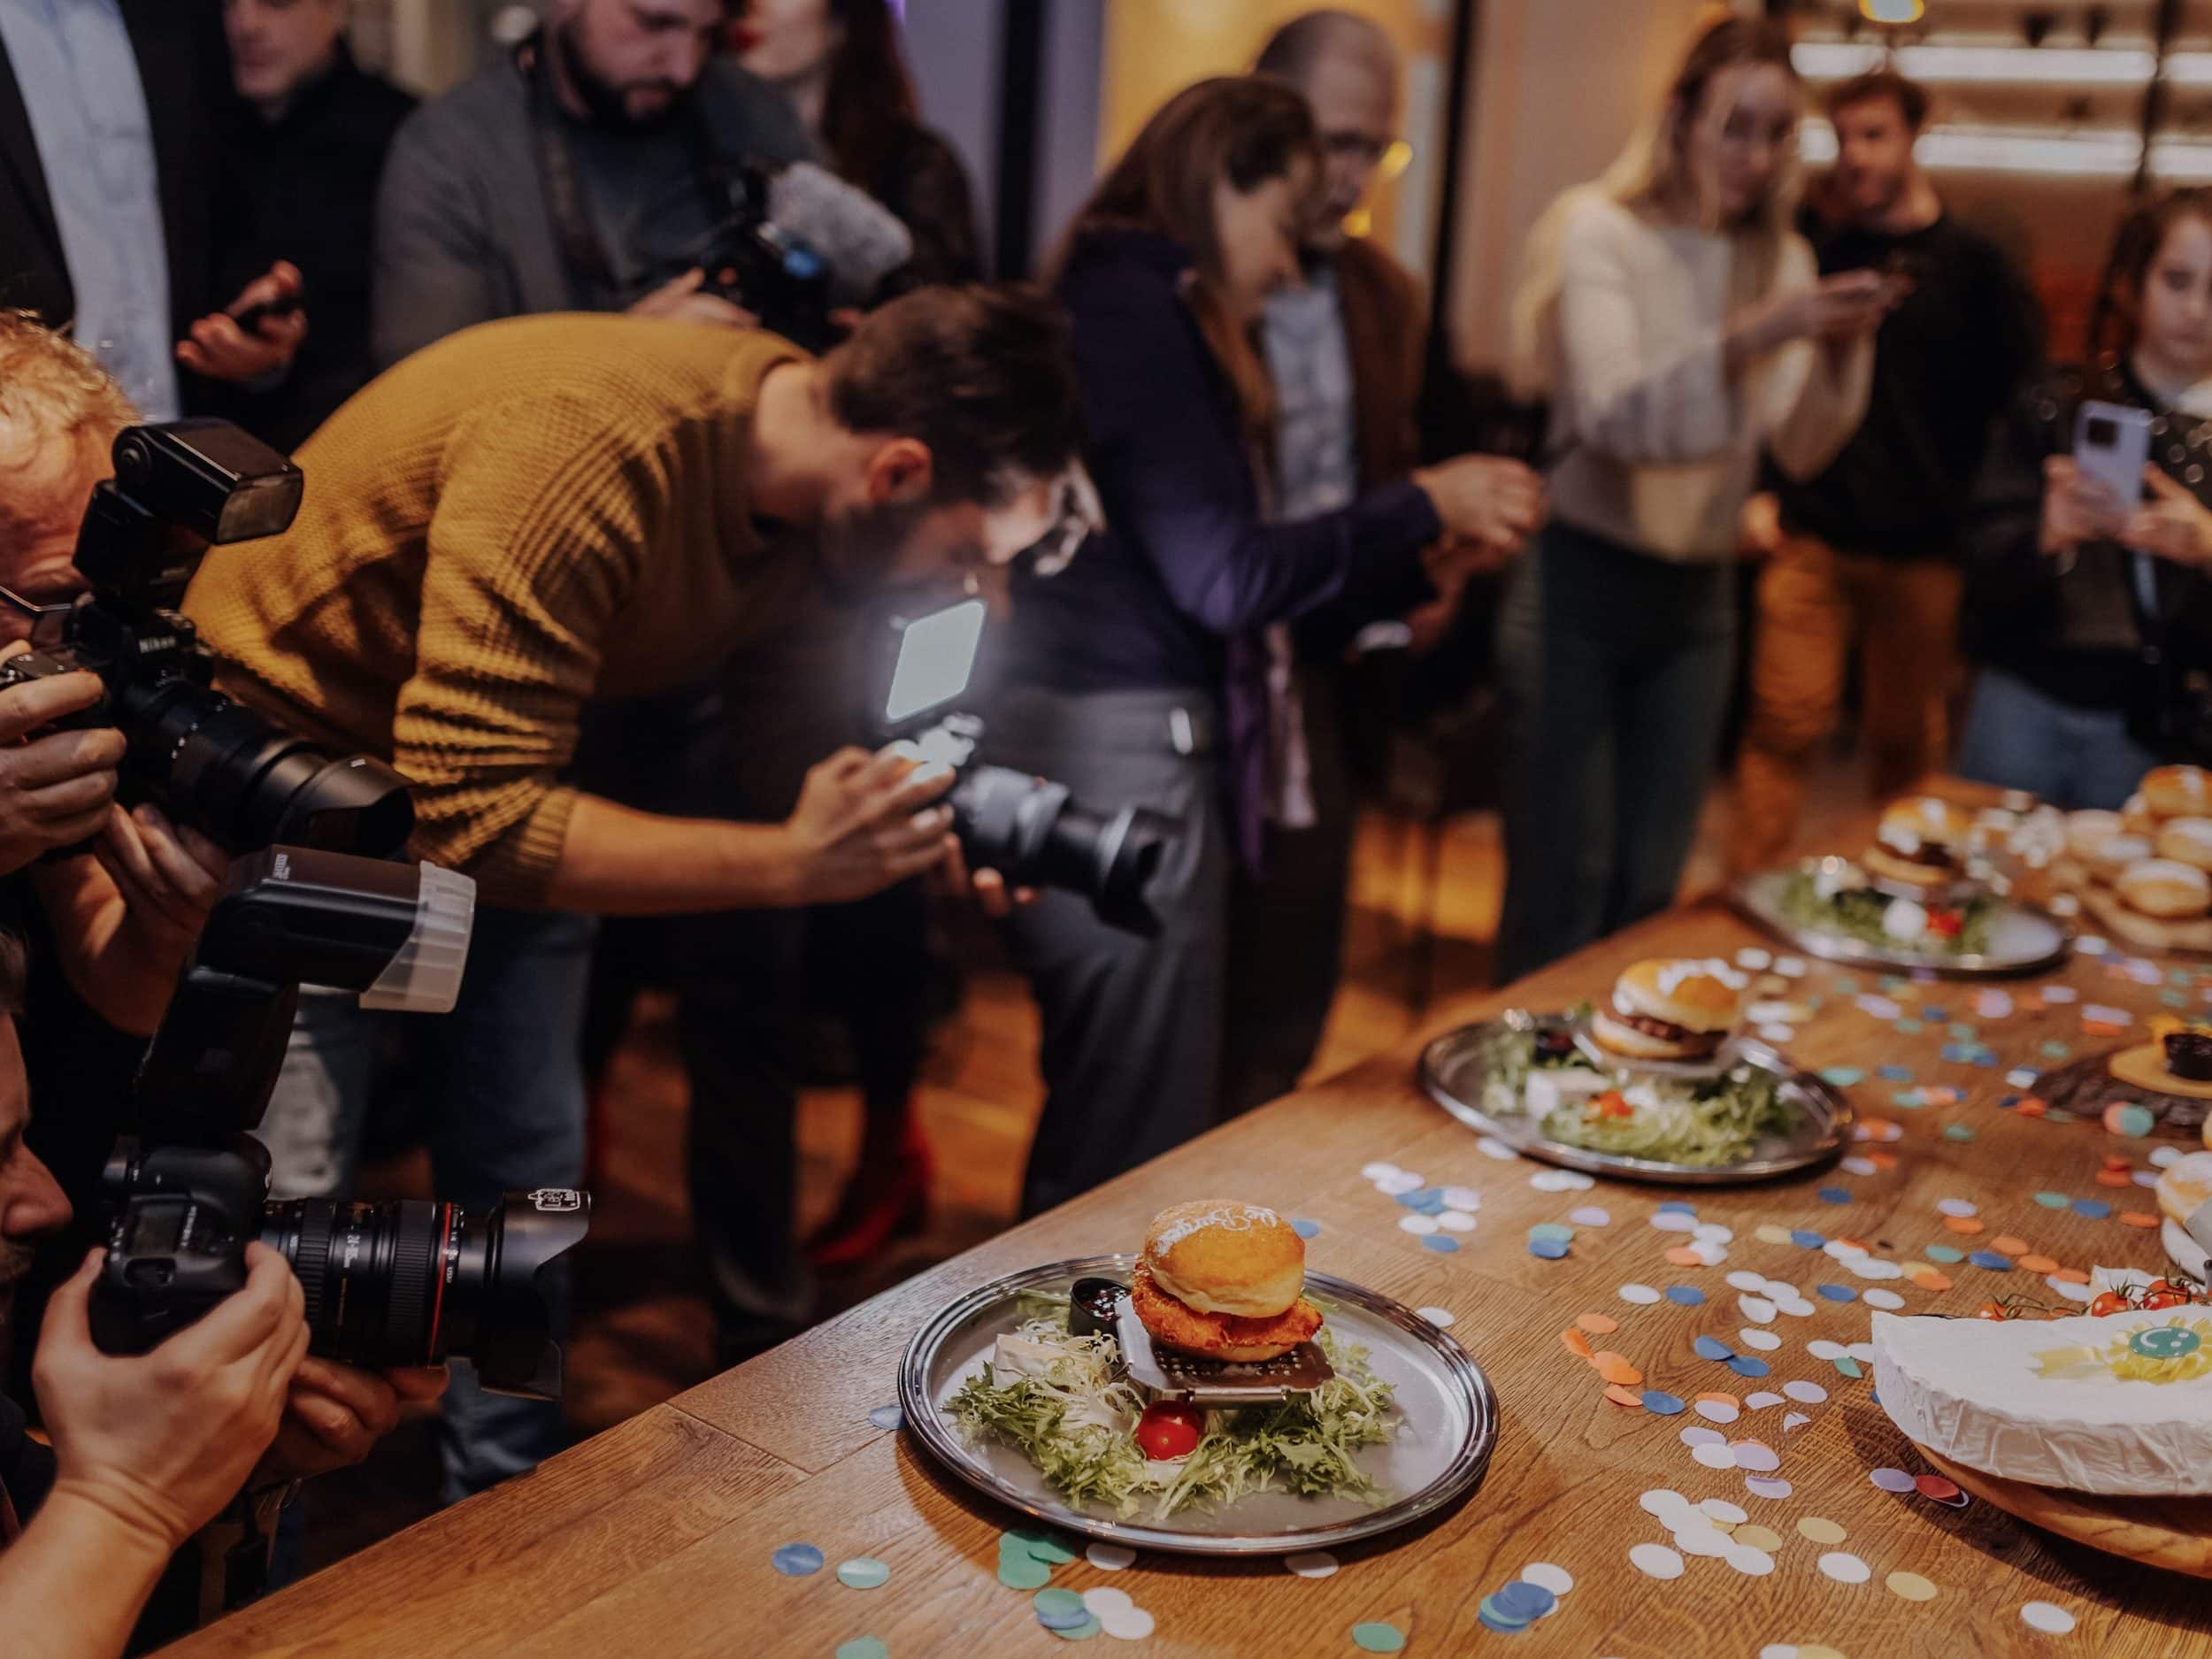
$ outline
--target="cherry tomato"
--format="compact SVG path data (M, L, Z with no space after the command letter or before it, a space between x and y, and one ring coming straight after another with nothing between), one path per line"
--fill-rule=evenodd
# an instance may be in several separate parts
M2146 1310L2159 1310L2187 1304L2189 1299L2185 1293L2171 1287L2154 1288L2147 1292L2142 1305Z
M1177 1461L1187 1456L1197 1446L1204 1431L1204 1411L1190 1405L1168 1402L1156 1402L1145 1409L1134 1435L1148 1458L1156 1461Z
M2089 1305L2088 1312L2093 1317L2105 1317L2130 1310L2130 1304L2126 1298L2116 1292L2108 1291L2097 1295Z
M1634 1109L1626 1101L1624 1094L1619 1090L1610 1090L1598 1096L1592 1103L1592 1110L1599 1118L1616 1118L1632 1116Z
M1994 1302L1984 1303L1977 1311L1976 1317L1982 1319L1998 1322L2004 1321L2008 1317L2004 1310Z
M1928 931L1938 937L1946 938L1956 937L1962 930L1963 916L1962 911L1944 910L1930 911L1928 921Z

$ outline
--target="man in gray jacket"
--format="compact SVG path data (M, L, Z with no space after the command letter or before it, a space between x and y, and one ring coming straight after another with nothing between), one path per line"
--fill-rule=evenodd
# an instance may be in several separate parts
M727 9L723 0L557 0L545 29L515 53L419 111L399 130L383 174L376 230L373 349L380 367L461 328L503 317L572 310L618 311L722 326L749 326L755 319L681 271L681 261L728 210L716 196L718 179L749 162L774 167L814 156L814 147L782 96L717 50Z

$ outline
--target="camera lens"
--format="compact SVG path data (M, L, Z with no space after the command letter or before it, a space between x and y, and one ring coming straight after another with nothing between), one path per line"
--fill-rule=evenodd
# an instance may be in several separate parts
M459 1356L472 1360L486 1388L548 1399L559 1397L562 1358L538 1277L553 1260L581 1239L588 1225L589 1195L566 1189L541 1189L531 1194L512 1194L488 1210L473 1213L451 1203L419 1201L336 1202L317 1198L265 1205L261 1240L283 1254L303 1286L312 1353L364 1367L421 1366Z
M956 831L972 864L995 869L1017 885L1056 887L1088 897L1102 920L1129 932L1150 936L1160 924L1146 896L1175 831L1173 820L1144 809L1128 805L1105 818L1077 806L1066 787L1002 767L976 766L966 771L951 797Z
M125 687L118 721L132 735L127 767L180 821L200 829L230 853L257 850L280 842L370 856L388 856L403 847L414 822L405 780L389 767L365 757L336 759L221 694L182 678Z

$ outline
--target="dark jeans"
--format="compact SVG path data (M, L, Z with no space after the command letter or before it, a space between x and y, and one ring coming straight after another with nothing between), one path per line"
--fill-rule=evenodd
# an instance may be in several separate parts
M1498 650L1509 729L1505 812L1509 872L1499 944L1500 979L1509 982L1663 908L1673 900L1716 760L1735 670L1736 569L1728 564L1678 565L1642 554L1554 521L1516 575L1500 613Z
M1003 696L990 716L990 760L1062 781L1094 810L1133 803L1179 818L1183 832L1148 893L1162 930L1148 940L1107 926L1083 896L1052 889L1007 924L1016 958L1031 980L1043 1018L1041 1068L1048 1094L1025 1173L1020 1210L1028 1217L1076 1196L1200 1133L1217 1121L1229 858L1212 739L1213 700L1206 691L1134 691L1067 695L1028 688ZM1172 734L1182 725L1191 736L1190 753L1178 752Z
M1981 669L1970 701L1955 769L1964 778L2007 788L2026 790L2061 810L2120 809L2160 757L2130 733L2125 710L2080 708L2064 702L1998 668Z

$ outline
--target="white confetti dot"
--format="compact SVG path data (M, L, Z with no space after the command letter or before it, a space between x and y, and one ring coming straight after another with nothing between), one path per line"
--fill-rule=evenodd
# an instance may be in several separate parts
M1717 1223L1700 1223L1693 1229L1693 1237L1698 1240L1724 1244L1732 1241L1734 1235L1732 1229Z
M1797 1033L1793 1026L1778 1024L1766 1024L1756 1027L1757 1034L1763 1041L1777 1047L1793 1042Z
M1450 1186L1442 1189L1442 1196L1447 1206L1454 1210L1472 1212L1481 1208L1481 1194L1475 1189L1462 1186Z
M1793 1379L1783 1385L1783 1393L1791 1399L1802 1403L1819 1403L1828 1400L1827 1391L1819 1385L1801 1379Z
M1129 1593L1116 1586L1093 1586L1083 1592L1081 1599L1087 1611L1102 1616L1112 1611L1127 1610L1135 1605Z
M1740 1414L1739 1407L1730 1402L1717 1400L1698 1400L1694 1402L1694 1408L1699 1415L1714 1423L1728 1424L1735 1422Z
M1785 1315L1795 1317L1809 1317L1816 1311L1814 1302L1801 1297L1791 1301L1777 1301L1776 1304L1778 1311Z
M1747 1294L1740 1298L1739 1306L1745 1317L1756 1324L1770 1324L1777 1317L1778 1310L1773 1302L1763 1297Z
M1402 1171L1394 1164L1384 1162L1375 1162L1364 1165L1361 1171L1363 1178L1372 1183L1397 1176Z
M1650 1305L1661 1301L1661 1294L1651 1286L1639 1283L1622 1284L1617 1294L1622 1301L1635 1305Z
M1090 1544L1086 1551L1087 1558L1093 1566L1106 1571L1120 1571L1133 1565L1136 1558L1136 1550L1124 1546L1101 1542Z
M2075 1617L2065 1609L2049 1601L2033 1601L2023 1605L2020 1610L2021 1619L2032 1629L2043 1633L2063 1634L2070 1632L2076 1626Z
M1556 1169L1540 1172L1530 1179L1530 1186L1536 1190L1550 1193L1588 1190L1594 1187L1594 1178L1578 1170Z
M1402 1171L1395 1174L1379 1179L1374 1184L1378 1190L1386 1195L1394 1196L1419 1190L1425 1184L1423 1177L1417 1172Z
M1853 1155L1840 1160L1839 1167L1847 1172L1854 1175L1863 1176L1874 1174L1878 1166L1863 1156Z
M1509 1145L1494 1136L1482 1136L1477 1142L1478 1149L1486 1156L1498 1161L1510 1161L1518 1157L1518 1153Z
M1731 1545L1727 1535L1701 1518L1675 1532L1673 1538L1674 1548L1685 1555L1695 1557L1717 1558L1724 1555Z
M1823 1574L1839 1583L1858 1584L1866 1582L1870 1576L1870 1570L1862 1558L1847 1551L1829 1551L1819 1558L1818 1566Z
M1682 1557L1672 1549L1658 1544L1641 1543L1631 1548L1629 1560L1639 1571L1654 1578L1667 1580L1679 1578L1686 1570Z
M1784 1430L1786 1433L1811 1422L1810 1417L1803 1413L1791 1412L1785 1415Z
M1701 1444L1691 1450L1694 1459L1702 1466L1717 1470L1726 1470L1734 1468L1733 1454L1725 1445Z
M1686 1247L1701 1264L1708 1267L1717 1265L1726 1258L1728 1253L1724 1245L1708 1240L1698 1240Z
M1799 1659L1799 1649L1794 1644L1778 1643L1763 1646L1757 1659Z
M1867 1247L1844 1239L1826 1241L1822 1247L1822 1253L1833 1260L1841 1261L1867 1255Z
M1782 1346L1782 1338L1773 1332L1754 1326L1742 1328L1739 1333L1740 1340L1747 1347L1763 1352L1772 1352Z
M1132 1641L1146 1640L1155 1633L1156 1617L1147 1609L1133 1607L1097 1616L1101 1631L1110 1638Z
M1731 1567L1747 1576L1763 1577L1772 1573L1776 1568L1773 1557L1766 1552L1749 1546L1737 1545L1732 1542L1724 1557Z
M2168 1145L2162 1145L2148 1153L2148 1163L2160 1169L2165 1169L2178 1162L2183 1155L2177 1148Z
M1447 1231L1457 1233L1471 1233L1477 1226L1477 1217L1463 1210L1455 1209L1446 1209L1435 1217L1439 1226Z
M1455 1316L1450 1310L1439 1307L1424 1307L1417 1310L1420 1316L1440 1329L1450 1328L1455 1322Z
M1863 1293L1863 1300L1868 1306L1882 1310L1893 1311L1902 1309L1905 1305L1904 1299L1895 1292L1877 1288Z
M1846 1356L1847 1351L1843 1345L1827 1339L1817 1339L1807 1344L1807 1352L1813 1358L1831 1362Z
M1520 1581L1535 1585L1552 1593L1556 1597L1562 1597L1573 1589L1575 1581L1571 1574L1563 1568L1549 1563L1537 1562L1525 1565L1518 1574Z
M1609 1211L1599 1206L1584 1206L1571 1211L1568 1217L1569 1222L1578 1226L1601 1227L1609 1225L1611 1218Z
M1693 1233L1698 1225L1694 1215L1680 1210L1660 1210L1652 1215L1649 1225L1657 1231L1686 1233Z
M1871 1341L1859 1341L1847 1345L1847 1352L1850 1357L1865 1364L1872 1364L1875 1360L1875 1350Z
M1724 1523L1731 1526L1740 1525L1749 1519L1747 1512L1733 1503L1723 1499L1714 1498L1702 1501L1697 1507L1712 1520Z
M1671 1525L1677 1524L1677 1517L1686 1514L1694 1508L1683 1494L1671 1489L1657 1488L1647 1490L1640 1495L1639 1507Z
M2045 1282L2049 1288L2070 1301L2084 1303L2091 1302L2096 1294L2093 1286L2080 1285L2060 1279L2055 1275L2045 1278Z
M1782 1403L1784 1396L1769 1391L1759 1391L1747 1395L1745 1403L1748 1409L1758 1409Z
M1787 979L1802 979L1809 972L1809 964L1803 958L1793 956L1784 956L1778 958L1773 964L1775 972Z
M1763 1290L1767 1281L1761 1275L1747 1270L1736 1270L1727 1275L1724 1281L1730 1287L1747 1294L1755 1294Z
M1758 947L1744 947L1736 953L1734 960L1737 966L1748 972L1757 972L1765 971L1773 965L1773 957L1770 952Z
M1318 1579L1333 1576L1339 1569L1339 1562L1333 1555L1325 1551L1314 1551L1292 1555L1286 1559L1285 1564L1292 1573L1303 1578Z
M1970 1202L1960 1198L1949 1197L1939 1201L1936 1207L1940 1213L1946 1216L1962 1218L1972 1217L1978 1215L1978 1207Z
M1901 1278L1905 1269L1899 1263L1870 1256L1851 1258L1845 1263L1856 1277L1870 1280L1887 1280Z
M1436 1218L1418 1214L1409 1214L1400 1218L1398 1225L1401 1230L1417 1236L1432 1235L1440 1231L1440 1224Z

